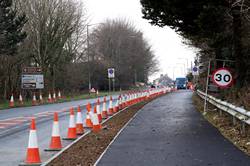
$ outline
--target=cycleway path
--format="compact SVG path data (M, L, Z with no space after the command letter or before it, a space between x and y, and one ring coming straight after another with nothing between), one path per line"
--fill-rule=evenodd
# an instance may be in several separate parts
M110 147L97 164L99 166L153 166L235 166L250 166L250 157L239 150L230 142L223 137L218 130L205 120L200 113L196 111L192 101L192 91L182 90L161 97L146 105L128 125L111 145Z

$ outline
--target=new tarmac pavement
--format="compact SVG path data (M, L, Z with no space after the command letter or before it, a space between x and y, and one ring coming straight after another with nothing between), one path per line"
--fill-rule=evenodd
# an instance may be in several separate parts
M120 134L100 160L97 165L100 166L250 166L250 157L248 156L238 149L230 142L223 137L218 130L205 120L199 112L195 110L195 108L192 102L192 92L187 90L182 90L169 94L159 98L150 103L145 106Z

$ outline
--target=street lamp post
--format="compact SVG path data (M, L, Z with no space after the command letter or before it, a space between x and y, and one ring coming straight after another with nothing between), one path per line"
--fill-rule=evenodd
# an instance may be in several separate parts
M90 68L90 63L89 48L89 26L91 25L87 24L87 54L88 68L88 83L89 93L91 89L91 83Z
M134 74L135 86L137 81L137 76L136 69L134 70Z
M183 69L183 74L186 75L187 73L185 71L185 63L177 63L177 65L182 65Z
M188 67L189 63L188 65L188 59L186 58L177 58L179 59L186 60L186 73L188 73Z

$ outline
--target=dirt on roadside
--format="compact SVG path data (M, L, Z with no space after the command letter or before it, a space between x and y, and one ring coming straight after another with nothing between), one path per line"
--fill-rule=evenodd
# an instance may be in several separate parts
M49 164L47 165L52 166L92 166L116 135L125 124L148 102L141 102L121 112L103 124L103 126L106 126L102 131L98 133L94 133L92 132L84 137L78 142L64 152L58 157Z
M207 113L204 116L209 122L219 130L221 134L241 150L250 156L250 127L246 125L246 133L242 135L241 122L238 120L236 120L236 124L234 126L232 116L228 114L223 112L224 113L220 114L218 109L215 107L209 104ZM193 95L193 100L194 104L199 112L203 113L203 108L204 100L203 100L196 94Z

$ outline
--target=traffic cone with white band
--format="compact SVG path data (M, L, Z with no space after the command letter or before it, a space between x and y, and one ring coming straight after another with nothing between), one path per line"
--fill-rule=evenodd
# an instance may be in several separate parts
M23 99L21 93L19 95L19 104L22 105L23 105Z
M35 93L33 95L32 104L33 106L37 105Z
M85 123L86 125L86 127L91 128L93 127L93 124L91 118L91 113L90 115L91 111L91 106L89 102L86 107L87 110Z
M61 136L60 138L59 125L58 114L56 111L54 114L54 118L52 130L52 135L50 144L49 149L46 149L46 151L58 151L62 149Z
M29 137L29 141L27 150L25 164L41 164L40 156L39 151L39 149L37 141L37 137L36 128L35 119L32 119L31 122Z
M114 112L115 113L119 111L119 98L118 100L117 98L116 103L113 110Z
M102 115L100 109L100 101L98 97L96 108L97 112L97 114L99 122L100 124L102 121Z
M12 93L9 104L9 107L14 107L14 98Z
M52 103L51 93L49 91L48 99L48 103Z
M91 112L91 105L88 101L86 108L88 112Z
M80 135L84 133L83 123L81 111L80 106L78 106L77 113L76 127L76 131L78 135Z
M86 118L85 123L87 128L92 128L93 126L93 124L89 114L89 112L86 113Z
M54 91L53 96L53 102L56 102L57 101L56 94Z
M118 99L119 101L119 110L123 109L122 108L122 96L120 95Z
M94 113L92 117L93 126L92 131L95 132L99 132L100 131L102 127L100 123L99 122L98 118L97 113ZM94 112L96 112L96 105L94 108Z
M112 96L110 96L109 107L108 114L109 116L113 115L113 105Z
M61 97L61 93L62 92L58 91L58 99L59 99L63 98Z
M108 117L106 105L106 97L104 97L104 99L102 109L102 118L105 119Z
M76 127L74 113L74 109L72 108L71 107L70 112L69 126L68 129L67 138L64 139L73 140L77 138L76 131Z
M45 102L43 100L42 94L40 92L39 99L40 103L41 103Z

